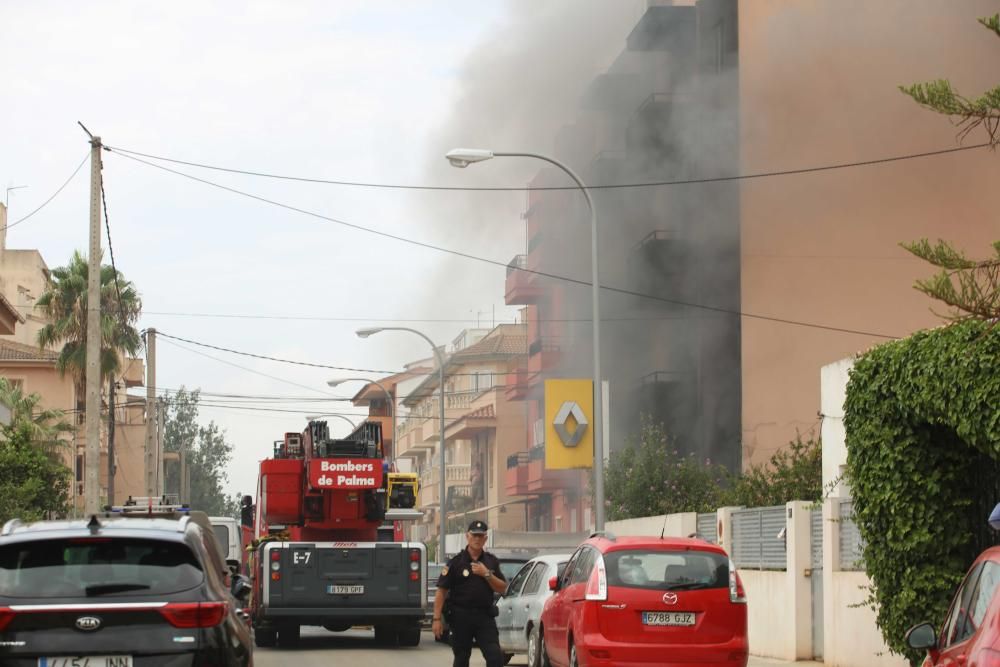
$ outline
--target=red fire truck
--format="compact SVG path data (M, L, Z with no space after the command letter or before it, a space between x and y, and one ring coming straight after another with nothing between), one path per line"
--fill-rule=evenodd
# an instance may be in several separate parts
M244 551L244 570L253 584L250 608L257 646L291 645L298 641L301 625L322 626L331 631L343 631L354 626L373 626L376 640L386 645L417 646L421 636L420 622L427 606L426 559L424 543L401 541L400 521L415 519L416 475L393 474L384 462L380 424L366 421L345 439L331 439L326 422L314 420L303 433L288 433L274 444L273 457L260 462L256 505L244 498L243 519L245 540L252 534Z

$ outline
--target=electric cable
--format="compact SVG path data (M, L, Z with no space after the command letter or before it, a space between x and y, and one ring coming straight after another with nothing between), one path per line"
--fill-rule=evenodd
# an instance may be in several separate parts
M557 274L522 267L510 266L508 262L490 259L469 253L406 237L338 219L223 185L122 153L118 153L122 157L213 187L310 217L415 246L479 262L591 288L591 282ZM646 294L631 290L601 285L600 289L614 293L652 300L677 306L688 307L713 312L791 325L886 339L898 339L898 336L834 326L804 322L783 318L754 314L726 308L698 304Z
M557 186L492 186L442 186L346 181L284 175L217 166L155 155L118 147L105 146L106 150L126 156L138 156L170 163L223 172L274 179L309 183L369 188L438 191L531 191L574 190L579 189L577 185ZM843 163L839 163L794 169L766 171L748 174L675 180L636 182L631 183L586 185L587 190L624 189L714 183L803 174L876 165L935 156L987 147L992 145L988 142L980 144Z
M61 193L64 188L71 182L86 162L90 155L89 150L76 168L61 186L47 199L39 206L28 214L13 222L8 224L2 229L8 229L21 223L26 221L40 211Z

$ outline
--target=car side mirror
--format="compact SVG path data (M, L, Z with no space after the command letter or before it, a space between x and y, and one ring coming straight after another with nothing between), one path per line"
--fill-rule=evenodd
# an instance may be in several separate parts
M231 589L233 597L242 602L248 598L252 588L247 578L241 575L238 575L234 577Z
M559 581L558 577L553 576L549 580L548 584L549 590L553 591L557 591L559 588Z
M910 628L905 635L905 643L911 648L919 650L934 650L937 646L937 639L935 629L928 623L923 623Z

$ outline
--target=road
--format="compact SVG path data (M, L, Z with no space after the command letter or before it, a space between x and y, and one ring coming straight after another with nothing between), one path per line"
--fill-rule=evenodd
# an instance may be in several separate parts
M328 667L332 664L348 664L354 667L380 667L401 662L408 667L446 667L452 665L451 647L435 642L429 632L424 632L420 647L387 649L375 644L372 632L354 630L342 633L331 633L321 628L303 627L300 645L291 649L255 649L255 667L288 667L291 663L298 667ZM751 657L748 667L777 667L784 666L807 667L811 665L822 667L820 663L789 663ZM474 650L470 666L482 666L486 665L478 650ZM527 664L525 656L515 656L509 665L523 667Z

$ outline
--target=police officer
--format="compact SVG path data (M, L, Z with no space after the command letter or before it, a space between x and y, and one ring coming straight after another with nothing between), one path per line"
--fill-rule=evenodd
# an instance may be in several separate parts
M467 547L451 559L442 571L437 583L432 629L436 638L443 635L442 614L447 599L449 607L449 621L454 659L452 667L468 667L474 638L479 646L488 667L503 667L504 658L499 645L498 631L495 620L494 592L502 594L506 591L507 583L500 569L499 559L484 550L488 528L484 521L473 521L467 530Z

